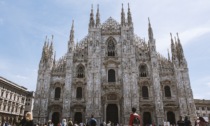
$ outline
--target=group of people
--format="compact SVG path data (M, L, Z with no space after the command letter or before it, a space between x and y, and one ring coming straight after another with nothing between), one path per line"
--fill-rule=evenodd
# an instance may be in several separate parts
M183 119L185 120L182 120L182 116L180 116L178 122L177 120L177 125L180 126L192 126L193 125L190 120L189 120L187 116ZM202 117L198 117L195 121L194 126L210 126L210 119L209 122L205 121L206 120Z
M96 120L92 114L91 117L89 121L86 124L84 123L77 124L77 122L73 123L71 117L67 123L66 119L63 119L62 122L57 124L56 126L94 126L98 125ZM140 115L136 113L136 108L132 108L132 113L130 115L129 122L129 126L143 126L143 124L142 119ZM25 119L24 117L19 124L19 126L40 126L33 123L33 117L31 112L27 112L25 115ZM182 126L192 126L192 124L188 118L189 117L185 117L183 121L182 116L180 116L179 121L178 119L177 124L173 124L173 125ZM196 118L194 126L210 126L210 123L207 122L205 120L203 117ZM112 124L110 120L106 125L106 122L103 121L100 125L101 126L113 126L113 122ZM44 126L55 126L51 120L49 120L47 125L46 123ZM12 126L5 122L3 125L4 126ZM120 126L119 124L115 124L116 126ZM210 120L208 121L210 122ZM154 126L153 124L152 126Z

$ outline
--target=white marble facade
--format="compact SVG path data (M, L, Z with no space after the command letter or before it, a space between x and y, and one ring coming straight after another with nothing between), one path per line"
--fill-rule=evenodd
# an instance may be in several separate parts
M82 122L86 122L90 117L93 113L99 123L104 120L117 123L128 124L131 108L136 107L138 112L142 117L144 125L151 123L162 125L164 121L176 122L180 116L189 116L191 120L196 116L192 90L191 89L187 64L178 34L176 36L174 40L171 34L171 55L166 58L156 51L156 41L153 36L153 32L149 20L148 32L149 40L141 39L144 37L139 37L135 34L130 9L128 6L127 17L125 17L125 13L122 6L121 19L120 23L111 17L107 19L104 23L100 23L99 7L97 10L96 17L94 17L93 8L91 9L88 33L84 39L75 44L74 35L74 21L72 24L68 44L68 48L66 54L58 60L55 59L53 47L53 36L51 42L46 39L43 49L42 56L39 65L37 84L34 107L34 118L35 122L43 123L50 119L59 121L63 118L69 119L71 117L73 121Z

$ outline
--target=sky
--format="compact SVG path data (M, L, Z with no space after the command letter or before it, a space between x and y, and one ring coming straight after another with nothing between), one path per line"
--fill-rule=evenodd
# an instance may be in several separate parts
M94 17L96 14L97 4L99 4L101 23L105 22L110 16L120 23L122 2L124 5L124 9L127 17L127 5L129 2L134 26L134 32L139 36L148 40L148 18L149 16L153 31L154 37L156 40L157 51L167 57L167 49L170 49L170 32L174 37L178 31L184 51L185 57L188 63L191 86L193 93L195 99L210 99L210 18L210 0L129 0L49 0L20 0L16 1L10 0L0 0L0 76L1 76L17 84L25 87L30 91L35 91L36 87L38 67L41 56L42 50L46 36L51 39L52 34L54 37L54 49L56 52L56 59L58 59L67 52L67 46L72 20L74 20L75 36L75 41L79 41L87 35L88 31L89 15L90 15L91 5L93 5L94 11Z

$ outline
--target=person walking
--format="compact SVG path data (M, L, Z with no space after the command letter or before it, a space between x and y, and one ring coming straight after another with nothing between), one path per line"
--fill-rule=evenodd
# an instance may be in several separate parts
M179 120L177 121L177 125L180 126L184 126L185 123L184 122L182 119L182 116L179 116Z
M136 108L133 107L132 109L132 113L130 114L129 125L130 126L142 126L141 122L142 124L142 121L140 115L136 113Z
M72 118L70 118L68 122L68 126L73 126Z
M187 118L189 117L185 116L184 123L185 126L191 126L191 121Z
M93 115L91 115L91 118L89 122L89 126L96 126L97 124L97 122Z
M25 122L24 126L34 126L32 113L31 112L27 112L25 115L26 122Z
M199 126L207 126L207 123L203 117L199 117Z

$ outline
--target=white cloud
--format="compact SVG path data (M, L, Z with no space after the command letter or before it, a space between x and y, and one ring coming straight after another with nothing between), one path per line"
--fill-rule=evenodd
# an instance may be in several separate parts
M200 26L202 27L195 27L197 28L190 29L181 33L180 34L181 41L185 44L191 42L192 42L192 40L197 38L205 34L210 32L210 26L204 26L206 27Z
M24 80L28 79L28 77L21 75L16 75L16 78L20 79L24 79Z

